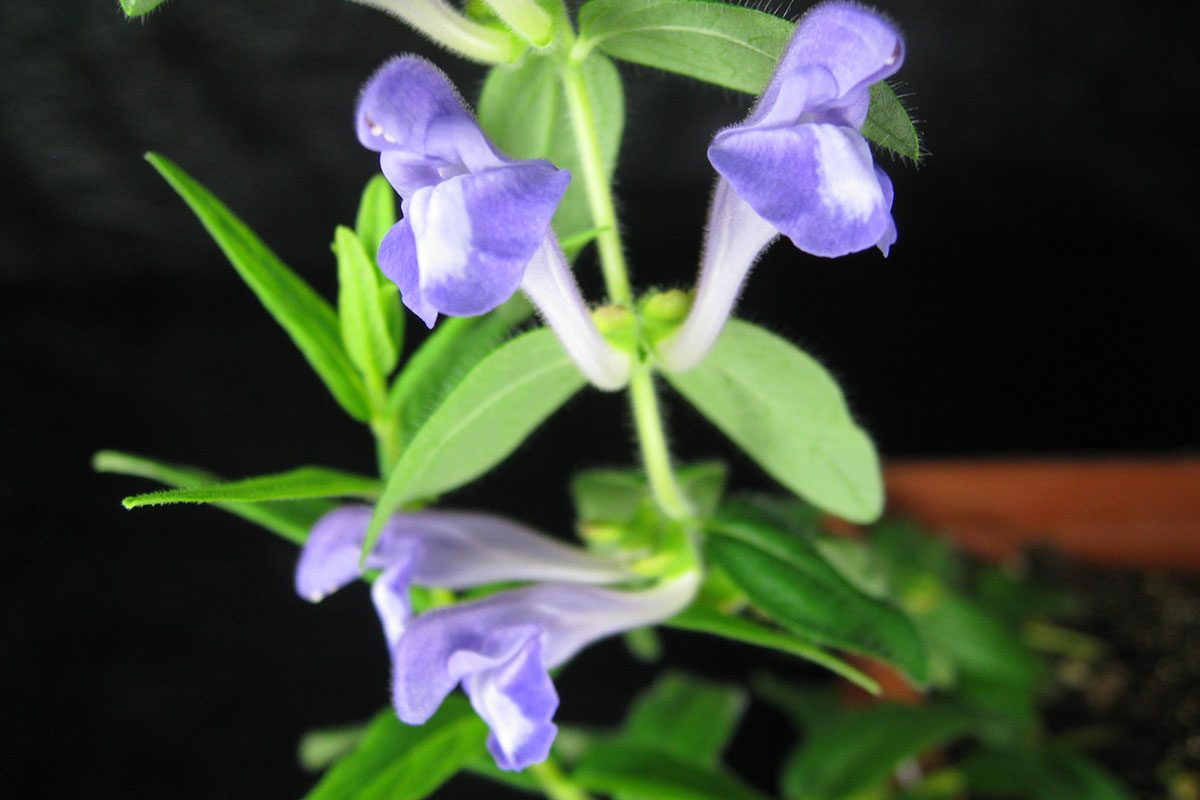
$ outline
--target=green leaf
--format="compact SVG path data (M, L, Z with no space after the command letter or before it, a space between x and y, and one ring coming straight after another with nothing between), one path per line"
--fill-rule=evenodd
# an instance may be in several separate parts
M924 646L912 621L896 607L861 592L821 556L811 543L746 513L739 518L722 515L709 526L706 551L713 563L723 567L733 581L746 593L750 601L797 635L817 642L884 659L900 668L919 684L927 682L928 668Z
M962 765L972 797L1019 797L1028 800L1132 800L1134 795L1099 766L1082 755L1061 748L1039 751L1023 747L979 751L965 759Z
M615 58L680 74L718 85L752 94L760 94L773 72L777 61L794 30L794 25L776 16L735 4L700 0L592 0L579 11L580 48L595 48Z
M763 796L726 771L707 768L673 755L641 746L616 743L603 743L591 749L570 776L575 783L586 789L606 793L619 793L663 800L764 800Z
M285 502L217 503L216 507L252 522L298 545L303 545L307 540L310 529L317 519L334 507L332 503L316 500L301 500ZM92 458L95 471L147 478L172 486L198 486L208 483L217 483L220 479L210 473L192 467L178 466L116 451L100 451Z
M804 659L828 669L873 694L879 694L881 688L874 680L850 664L809 641L780 630L740 617L727 615L711 608L695 605L664 623L668 627L709 634L760 647L781 651Z
M748 700L745 690L739 686L717 683L679 672L670 671L661 675L652 686L640 695L629 712L620 735L620 741L624 744L656 749L686 761L710 768L716 767L746 708Z
M881 81L870 87L870 104L867 117L862 129L863 135L875 144L919 164L922 157L920 139L916 127L907 110L894 91L886 82Z
M395 367L399 353L385 310L384 297L375 264L354 232L347 227L338 226L335 236L334 249L337 256L339 285L338 309L342 339L350 359L363 374L370 377L367 385L378 385L382 393L383 380Z
M632 522L647 498L651 497L649 485L643 473L637 470L601 469L579 472L571 481L570 488L579 520L586 523L610 523L627 524ZM696 508L701 520L713 516L723 494L727 477L727 468L721 462L704 462L679 467L675 473L680 486Z
M146 14L163 4L166 0L120 0L121 7L127 17L138 17Z
M350 496L368 498L378 497L382 487L379 481L351 473L319 467L301 467L288 471L223 483L203 482L199 485L141 494L125 498L122 503L126 509L182 503L239 503Z
M462 696L448 698L431 720L420 726L409 726L401 723L390 708L381 711L371 723L361 743L354 752L335 765L307 796L306 800L417 800L426 797L483 752L487 728Z
M373 261L385 235L397 221L394 190L383 175L377 174L370 179L363 190L355 221L355 233Z
M688 372L665 375L666 379L710 420L781 484L823 509L856 523L871 522L881 514L883 503L883 485L878 457L870 438L853 422L838 385L822 366L787 341L752 324L730 319L708 357Z
M366 733L366 725L353 725L334 728L309 731L302 736L297 748L297 758L303 769L312 772L322 771L354 750L363 740Z
M379 297L388 331L397 353L403 352L404 318L398 287L378 269L377 253L384 237L397 220L394 191L384 176L376 175L368 181L361 198L355 222L355 232L375 268L375 275L380 286Z
M450 393L480 361L497 349L515 327L532 315L532 307L523 295L515 295L512 299L488 314L476 317L445 318L407 361L390 392L388 402L388 416L399 420L401 441L408 442L424 424Z
M369 419L369 406L362 380L342 345L337 316L332 307L286 265L242 222L214 196L170 160L156 153L147 153L146 159L188 204L243 279L275 319L285 330L346 412L360 422Z
M883 783L901 762L918 756L935 746L953 741L971 729L974 719L970 714L949 706L878 704L865 709L824 716L818 724L806 728L804 745L786 762L781 781L784 795L791 800L841 800L857 796Z
M364 545L364 553L369 552L388 517L404 503L434 496L471 481L507 457L532 432L582 387L586 381L550 329L542 328L518 336L487 356L459 383L412 439L390 475L383 495L378 504Z
M574 241L576 253L584 245L577 238L598 233L588 204L581 166L555 59L531 52L517 65L501 65L493 68L486 79L479 102L479 121L500 149L513 158L546 159L571 172L573 178L554 218L554 227L561 240ZM615 168L623 132L625 102L620 76L610 60L600 55L592 55L580 65L591 102L605 173L610 179Z

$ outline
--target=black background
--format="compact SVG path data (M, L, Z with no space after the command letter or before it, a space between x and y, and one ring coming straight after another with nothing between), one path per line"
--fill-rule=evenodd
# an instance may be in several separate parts
M142 22L125 22L113 2L6 3L0 18L0 292L3 528L0 597L4 780L17 796L294 797L311 781L294 766L294 743L306 728L361 720L387 702L386 657L365 592L353 589L311 608L290 592L294 548L218 511L196 508L122 512L117 501L146 483L89 472L89 454L109 446L242 476L308 463L371 471L368 435L344 417L183 205L140 158L144 150L161 150L211 188L326 297L334 292L331 228L352 219L359 191L377 162L355 142L350 119L358 86L386 56L408 50L433 56L473 98L484 70L442 53L375 11L334 0L177 0ZM831 263L777 245L755 270L741 312L799 342L837 373L857 414L888 457L1020 454L1181 453L1200 445L1196 357L1198 262L1195 152L1198 18L1192 3L920 1L882 3L906 30L909 59L898 77L916 108L930 156L920 168L882 158L896 185L897 244L886 262L873 251ZM742 117L750 98L623 64L630 107L617 182L637 285L687 285L691 280L711 177L703 153L713 131ZM453 499L458 505L494 509L567 536L572 522L563 479L581 465L630 463L633 451L623 398L588 393L574 401L510 461ZM609 723L649 672L609 641L586 652L559 680L564 720ZM794 665L677 635L667 637L667 661L730 677L765 663L795 673ZM771 737L739 738L733 755L769 788L771 760L783 750L778 720L757 707L752 713ZM673 444L683 459L730 451L696 414L672 403ZM767 484L747 461L734 457L740 485ZM599 296L593 261L578 268L591 297ZM489 796L481 785L464 783L463 796Z

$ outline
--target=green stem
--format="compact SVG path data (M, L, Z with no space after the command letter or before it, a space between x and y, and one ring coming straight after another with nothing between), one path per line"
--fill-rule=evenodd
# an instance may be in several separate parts
M592 104L580 62L569 60L562 65L561 76L581 165L586 193L595 228L599 230L596 240L602 271L610 301L619 306L632 307L632 292L608 177L605 172Z
M529 767L530 772L540 785L546 797L552 800L591 800L590 795L568 779L554 761L550 758L543 762Z
M630 379L629 390L636 430L644 466L655 501L662 511L671 519L684 519L692 516L692 508L677 481L672 466L652 373L648 365L639 361L633 365Z
M633 297L610 185L602 159L596 122L582 67L584 50L581 56L572 50L560 72L576 142L588 201L594 224L600 231L596 239L601 266L610 302L632 309ZM672 467L663 424L650 367L635 357L629 387L632 410L644 465L655 501L662 511L672 519L685 519L692 515L691 506L677 482Z

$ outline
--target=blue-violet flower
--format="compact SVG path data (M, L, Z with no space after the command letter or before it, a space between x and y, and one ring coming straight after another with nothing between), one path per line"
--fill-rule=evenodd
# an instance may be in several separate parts
M660 621L682 610L693 597L698 582L694 572L642 591L621 591L594 586L632 581L637 577L623 562L559 543L511 521L479 513L428 510L393 515L365 564L382 572L372 586L372 596L390 647L393 667L393 700L399 719L414 725L425 722L459 683L491 730L488 747L499 767L515 771L545 759L557 730L551 720L559 700L548 674L589 643L614 633ZM372 512L368 506L347 506L329 512L314 525L297 567L296 586L300 596L315 601L360 576L358 556ZM463 589L499 581L553 581L497 593L484 599L434 610L412 619L408 588L416 585Z
M659 358L669 370L683 371L697 364L711 348L730 313L746 277L759 255L782 232L799 250L831 258L876 246L886 255L897 234L891 213L893 190L888 176L874 164L868 145L861 132L870 105L870 86L896 73L904 58L903 40L896 28L879 14L850 2L827 2L813 8L801 20L761 98L745 121L716 133L707 155L720 176L713 196L696 295L691 312L681 329L658 347Z
M628 357L611 349L595 327L549 225L571 177L569 173L544 160L507 159L489 140L446 76L426 59L406 55L386 62L365 85L356 112L357 135L363 146L380 153L381 170L401 197L402 218L384 237L377 256L381 270L399 287L404 304L431 328L439 315L471 316L486 313L523 288L590 381L604 389L621 388L628 378Z

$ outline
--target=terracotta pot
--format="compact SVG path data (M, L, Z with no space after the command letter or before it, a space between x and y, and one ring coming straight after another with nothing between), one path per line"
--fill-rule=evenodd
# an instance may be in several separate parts
M1159 567L1200 571L1200 458L1093 459L892 461L885 468L889 514L909 516L956 540L965 549L988 558L1003 558L1036 543L1047 543L1080 560L1111 566Z

